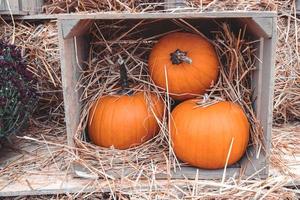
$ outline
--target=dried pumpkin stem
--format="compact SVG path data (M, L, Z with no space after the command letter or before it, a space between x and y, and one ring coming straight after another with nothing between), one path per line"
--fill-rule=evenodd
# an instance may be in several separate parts
M170 54L171 58L172 64L177 64L177 65L182 63L184 62L190 64L192 63L192 59L187 56L187 52L182 51L179 49L176 50L176 51Z
M131 95L132 93L131 89L130 91L129 85L127 71L124 60L121 58L119 58L118 61L120 68L120 80L121 90L118 92L121 94L126 94Z

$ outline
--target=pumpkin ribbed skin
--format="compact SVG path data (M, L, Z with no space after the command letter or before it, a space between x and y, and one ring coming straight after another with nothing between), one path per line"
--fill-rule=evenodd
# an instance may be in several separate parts
M172 111L171 116L172 116L170 125L171 137L175 153L179 159L190 164L191 165L206 169L216 169L223 168L225 165L231 142L233 137L233 144L228 164L230 165L236 162L242 157L246 150L249 138L249 123L242 109L238 105L231 102L220 102L207 107L196 107L197 100L191 99L180 104Z
M89 112L88 127L88 131L90 138L94 144L104 147L109 147L113 146L118 149L125 149L139 145L155 136L159 130L158 124L151 109L154 111L157 118L161 120L163 115L164 105L163 101L155 95L153 94L147 96L152 101L147 102L145 92L139 92L131 96L126 95L108 96L101 97L93 106ZM150 107L150 103L154 105Z
M217 55L212 44L202 37L198 35L189 33L182 33L172 33L160 39L156 45L153 48L149 57L148 66L150 75L155 84L162 88L166 89L165 66L166 68L168 83L168 89L171 96L172 97L177 100L183 100L192 98L205 92L217 78L219 69L218 68L219 64ZM170 54L176 51L178 49L187 53L187 56L192 60L191 64L184 62L174 65L170 58Z

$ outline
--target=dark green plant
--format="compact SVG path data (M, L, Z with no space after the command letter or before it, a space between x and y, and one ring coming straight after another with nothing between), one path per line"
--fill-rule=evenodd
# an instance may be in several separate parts
M15 46L6 44L0 41L0 139L20 130L28 121L30 115L33 111L37 101L36 93L32 86L35 82L33 78L32 73L27 70L27 67L25 62L22 58L20 50Z

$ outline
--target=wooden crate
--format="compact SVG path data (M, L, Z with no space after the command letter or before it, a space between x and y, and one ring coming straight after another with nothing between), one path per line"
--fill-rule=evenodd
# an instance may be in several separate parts
M227 169L226 175L230 177L244 170L246 176L252 175L255 177L266 178L268 175L269 164L268 157L271 144L272 113L275 61L276 33L276 13L267 11L265 12L227 12L185 13L145 13L141 14L123 13L116 13L112 14L106 13L64 15L59 17L58 22L61 57L61 63L63 87L65 111L65 117L67 128L68 144L74 147L73 137L78 128L80 115L81 104L79 100L82 92L75 89L80 75L78 64L80 65L87 59L88 45L88 29L94 20L114 20L121 19L125 20L150 19L190 19L209 22L215 19L222 19L231 20L241 25L247 25L248 34L255 39L259 40L257 56L261 62L257 62L257 69L254 73L253 82L254 95L256 99L253 104L256 114L263 127L265 151L260 151L258 156L251 147L247 151L247 155L240 161L241 165L236 165ZM182 177L195 178L197 171L200 179L218 179L222 178L223 170L204 170L191 167L183 167L181 171L173 172L172 178L184 178ZM74 170L77 175L86 173L82 167L75 165ZM164 178L166 177L158 175L157 178Z
M2 15L7 14L20 15L37 14L42 12L42 6L44 2L44 0L0 0L0 14Z

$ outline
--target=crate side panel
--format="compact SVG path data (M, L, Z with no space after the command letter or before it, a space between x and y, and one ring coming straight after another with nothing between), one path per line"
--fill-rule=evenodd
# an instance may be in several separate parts
M273 34L272 38L264 38L263 54L262 67L262 91L264 91L260 94L261 96L261 106L260 119L264 129L265 143L267 152L266 153L268 154L271 147L271 133L272 129L273 109L273 101L275 77L275 60L276 52L275 54L276 44L276 18L273 18Z
M61 64L62 78L64 99L65 113L65 120L67 128L68 142L69 146L74 146L73 137L77 130L80 118L80 111L81 107L80 100L80 92L76 88L80 73L80 69L83 61L85 57L86 47L87 42L84 36L73 37L66 39L63 38L62 24L59 21L59 40L60 46Z
M276 33L276 18L272 18L272 29L271 38L265 35L259 39L258 49L257 56L260 59L257 63L257 69L253 76L253 83L254 94L253 98L254 102L254 106L258 120L259 120L263 128L264 138L264 144L256 149L252 148L248 149L247 155L248 159L243 160L245 164L247 161L245 172L246 175L251 175L257 172L260 172L256 174L261 177L267 177L268 172L269 170L268 157L271 146L272 117L273 107L274 78L275 60Z

